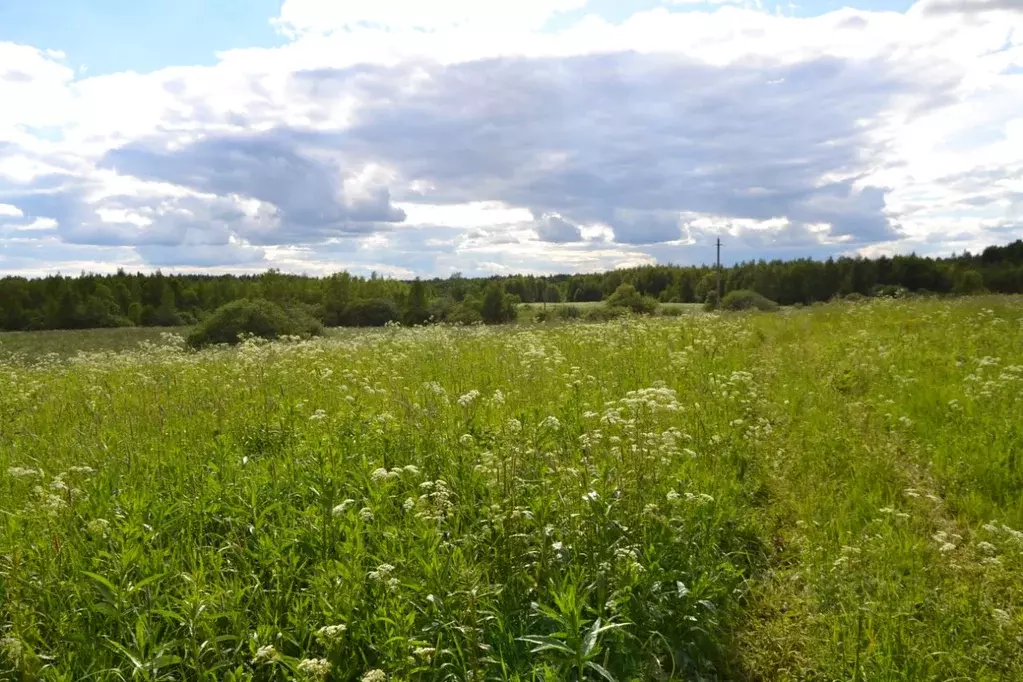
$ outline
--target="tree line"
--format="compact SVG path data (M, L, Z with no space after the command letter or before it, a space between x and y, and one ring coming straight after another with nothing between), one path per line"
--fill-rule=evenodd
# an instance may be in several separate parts
M299 309L329 326L377 326L393 321L416 325L432 321L497 323L514 319L517 303L606 301L622 284L631 284L639 294L664 302L702 302L717 289L718 274L712 266L655 265L590 274L542 276L524 275L466 278L456 274L448 278L400 280L372 276L360 277L343 272L321 278L270 271L256 275L143 274L120 271L111 275L50 276L42 278L7 277L0 279L0 330L74 329L125 326L178 326L198 323L222 305L241 299L264 299ZM1023 239L1006 245L988 247L979 254L965 253L942 259L912 255L872 258L809 259L741 262L720 271L721 293L747 289L783 305L808 304L851 294L868 296L902 291L940 294L1023 293Z

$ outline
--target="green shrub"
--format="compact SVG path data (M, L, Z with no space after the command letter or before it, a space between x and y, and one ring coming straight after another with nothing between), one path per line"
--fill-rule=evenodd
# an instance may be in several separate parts
M376 327L383 326L389 322L401 320L401 315L396 305L389 299L376 298L372 299L363 299L354 301L345 306L340 315L341 326L364 327Z
M676 304L663 305L659 310L659 315L666 317L677 317L681 316L685 313L685 309L680 305Z
M518 300L514 297L506 294L503 285L499 282L492 282L487 288L479 311L483 321L488 324L496 324L513 321L517 318L518 308Z
M287 310L272 302L261 299L240 299L222 306L195 328L188 336L187 343L194 348L218 344L237 344L244 335L252 335L266 339L274 339L284 336L296 336L307 337L322 334L322 326L318 321L297 310Z
M718 294L716 291L709 291L706 296L703 305L703 309L708 312L717 310L720 306L720 302Z
M657 300L651 297L642 295L637 291L633 285L623 282L607 300L605 304L609 308L620 308L627 309L635 313L652 313L657 309L658 304Z
M742 311L755 309L763 311L775 311L779 308L777 303L752 290L736 290L728 293L721 302L722 309L732 311Z
M588 308L584 316L587 321L595 322L606 321L620 318L629 315L630 311L628 308L611 306L599 306Z
M582 311L578 306L570 305L566 305L555 308L554 315L560 319L578 319L582 317Z
M482 323L483 319L479 311L472 305L462 302L454 306L447 315L446 321L452 324L463 325L468 325Z

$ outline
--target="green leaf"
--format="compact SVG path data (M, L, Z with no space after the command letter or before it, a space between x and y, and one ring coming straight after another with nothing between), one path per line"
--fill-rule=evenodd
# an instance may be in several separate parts
M602 666L594 662L590 661L585 663L585 667L593 670L596 672L609 682L616 682L616 681L612 674Z

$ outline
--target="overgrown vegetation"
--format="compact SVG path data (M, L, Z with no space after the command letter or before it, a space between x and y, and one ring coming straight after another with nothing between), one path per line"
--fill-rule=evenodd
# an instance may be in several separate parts
M770 300L754 291L746 290L734 290L725 295L720 304L721 309L732 311L757 310L768 312L778 311L778 304Z
M716 286L716 271L706 266L683 267L663 265L614 270L598 274L464 278L457 274L447 279L400 281L375 277L363 278L340 273L321 279L269 271L258 276L133 274L62 276L33 279L14 277L0 278L0 330L80 329L93 327L190 325L200 321L224 304L244 297L271 300L287 308L300 309L329 326L378 326L381 320L401 321L405 325L509 319L512 307L500 306L484 314L483 306L491 284L500 287L512 303L588 303L608 300L623 283L634 287L639 296L663 303L703 303ZM977 256L968 253L943 259L908 256L739 263L722 271L722 294L737 290L751 290L782 305L809 304L857 293L865 296L917 294L970 295L987 292L1023 294L1023 244L1023 239L1004 246L991 246Z
M192 331L187 338L188 345L194 348L217 344L236 344L248 336L269 340L285 337L308 338L322 333L322 326L319 322L297 310L286 310L271 301L244 299L225 304Z
M180 339L134 352L0 363L0 679L277 680L833 680L1023 679L1023 526L1020 413L1023 408L1023 299L985 297L953 300L881 298L755 315L630 316L612 324L389 328L294 342L245 341L237 347L185 352Z

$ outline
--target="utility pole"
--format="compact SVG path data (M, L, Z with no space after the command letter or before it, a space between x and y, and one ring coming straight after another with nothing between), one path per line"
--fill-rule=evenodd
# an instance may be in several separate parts
M721 299L721 262L720 258L721 248L721 241L719 237L716 241L717 258L716 271L716 292L719 303Z

